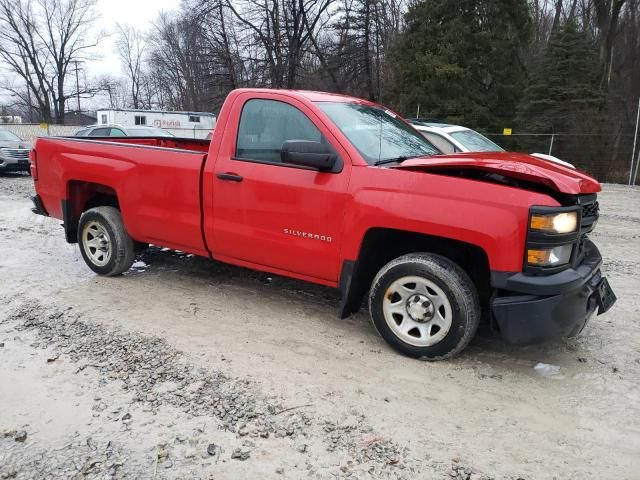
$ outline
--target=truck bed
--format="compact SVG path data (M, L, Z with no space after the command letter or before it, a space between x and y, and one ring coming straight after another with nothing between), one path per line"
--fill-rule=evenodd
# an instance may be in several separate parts
M92 139L61 137L38 138L36 145L39 182L39 194L49 215L65 220L66 215L77 219L95 194L92 184L105 185L116 193L126 228L130 235L139 242L156 243L195 254L208 255L201 232L201 171L209 144L209 140L166 138L145 138L119 137ZM70 198L74 199L71 205L64 203Z
M100 142L121 143L131 145L178 149L202 152L207 152L210 144L210 140L200 139L181 138L171 137L56 137L71 140L77 140L93 142Z

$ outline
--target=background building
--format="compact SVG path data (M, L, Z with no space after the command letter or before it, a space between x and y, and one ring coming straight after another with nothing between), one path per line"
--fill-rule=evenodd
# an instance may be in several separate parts
M136 126L143 125L166 129L180 136L185 136L187 130L192 131L199 137L209 132L215 128L216 120L216 115L211 113L199 112L175 111L148 110L130 109L105 109L97 111L97 124L116 124L124 126Z

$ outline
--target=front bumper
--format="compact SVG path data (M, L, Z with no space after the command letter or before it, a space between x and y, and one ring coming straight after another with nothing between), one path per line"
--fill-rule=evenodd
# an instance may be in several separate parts
M535 276L518 273L492 272L491 281L497 294L492 301L492 312L502 336L507 342L518 345L533 344L560 337L569 337L578 335L592 315L604 313L615 303L616 298L600 271L602 259L597 247L587 239L585 243L585 257L578 267L547 276Z
M0 158L0 172L29 172L30 168L29 160L18 160L12 159Z

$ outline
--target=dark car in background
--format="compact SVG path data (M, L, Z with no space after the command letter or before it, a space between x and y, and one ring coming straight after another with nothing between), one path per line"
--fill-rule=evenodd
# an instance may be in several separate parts
M174 137L174 135L167 131L160 128L149 126L137 126L127 127L116 124L105 124L101 125L92 125L76 132L74 136L79 137L123 137L127 136L136 137Z
M32 147L30 143L22 139L7 129L0 128L0 173L7 172L30 172L29 163L29 153Z

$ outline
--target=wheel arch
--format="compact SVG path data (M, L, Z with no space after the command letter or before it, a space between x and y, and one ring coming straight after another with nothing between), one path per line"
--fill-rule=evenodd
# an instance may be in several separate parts
M357 260L343 260L339 284L341 299L339 310L339 318L345 318L358 311L371 284L378 271L391 260L405 254L420 252L438 254L451 260L462 267L472 280L478 292L483 310L487 307L491 294L489 261L486 252L477 245L449 238L390 228L376 228L368 229L363 238Z
M115 189L109 185L79 180L71 180L67 182L66 193L66 199L62 199L62 207L63 225L65 232L65 236L68 243L77 243L77 236L79 219L83 212L91 208L99 206L112 206L119 209L120 207L117 193Z

